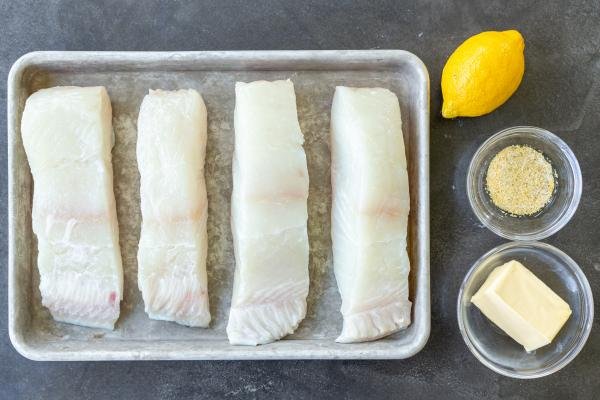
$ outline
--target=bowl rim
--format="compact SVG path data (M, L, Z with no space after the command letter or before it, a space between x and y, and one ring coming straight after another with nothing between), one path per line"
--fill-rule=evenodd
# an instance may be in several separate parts
M522 379L533 379L551 375L568 365L581 351L589 338L594 318L594 303L592 290L586 275L571 257L561 250L547 243L536 241L511 241L500 245L490 250L476 260L467 272L459 290L457 301L457 317L460 333L465 343L473 355L485 366L497 373L508 377ZM583 331L577 343L561 356L559 360L548 368L541 369L531 373L524 374L500 367L490 361L479 351L471 340L471 336L465 327L461 305L463 301L466 286L474 274L488 257L511 248L528 246L554 253L564 259L563 265L573 270L580 283L579 289L583 290L587 313L585 315Z
M571 219L575 213L579 205L582 192L582 175L579 163L571 148L557 135L545 129L533 126L520 125L503 129L491 136L481 144L472 157L467 170L467 177L466 181L467 191L467 196L472 210L480 222L491 231L499 236L510 240L521 241L534 241L544 239L556 233L566 225ZM547 139L558 148L559 148L564 155L573 171L573 195L564 207L566 211L550 224L543 228L533 232L521 234L504 231L492 223L484 217L481 208L477 206L475 200L477 190L473 190L474 169L474 165L488 150L490 146L505 137L516 132L527 132Z

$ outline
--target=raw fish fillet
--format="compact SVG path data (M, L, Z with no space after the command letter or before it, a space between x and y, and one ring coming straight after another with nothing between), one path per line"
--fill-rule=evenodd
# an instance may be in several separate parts
M411 303L408 299L408 284L409 262L407 251L407 220L410 206L407 167L401 123L400 109L397 97L387 89L337 87L334 95L331 117L332 181L333 188L332 231L334 271L342 299L343 329L336 341L343 343L367 341L383 337L407 326L410 322Z
M210 321L206 268L207 248L207 196L204 175L204 167L207 136L207 111L202 97L194 90L162 91L152 89L142 102L138 122L137 158L141 179L140 195L141 199L142 224L138 255L138 285L142 293L146 311L151 318L172 321L185 325L197 327L207 327Z
M40 274L40 289L43 305L49 309L55 320L86 326L112 329L119 315L123 289L123 276L118 236L118 227L113 186L111 151L114 139L112 129L110 100L104 87L56 87L39 91L28 97L22 117L22 138L34 181L32 225L38 240L38 267Z
M227 333L231 344L254 345L271 342L293 332L306 314L306 300L309 285L308 264L309 245L307 231L308 170L303 146L303 136L298 122L294 89L291 80L270 82L236 83L235 128L235 149L233 161L232 227L236 262L233 293Z

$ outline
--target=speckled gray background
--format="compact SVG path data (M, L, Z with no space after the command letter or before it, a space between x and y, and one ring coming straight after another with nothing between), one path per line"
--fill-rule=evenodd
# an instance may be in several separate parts
M431 213L432 331L430 341L421 353L405 361L249 362L189 362L39 363L25 360L10 346L6 324L7 312L0 313L0 399L25 398L107 398L292 398L407 398L428 399L501 398L505 399L546 398L591 399L600 395L600 339L596 325L587 346L570 366L553 376L534 381L516 381L496 375L478 363L467 350L459 335L455 317L455 304L458 287L469 265L481 254L503 241L479 225L469 208L464 188L466 166L477 147L493 132L512 125L535 124L557 133L571 146L581 163L584 180L582 204L570 224L547 241L569 253L584 269L600 305L600 169L600 85L600 6L597 1L481 2L454 1L322 2L277 1L264 2L234 1L1 1L0 6L0 74L6 77L11 64L22 54L34 50L223 50L246 49L345 49L398 48L412 51L424 60L431 75ZM453 48L464 38L483 29L518 28L526 38L526 75L516 95L498 111L483 118L446 121L439 117L440 104L439 77L444 61ZM6 212L2 216L2 260L6 259ZM6 78L0 81L0 109L6 110ZM0 281L0 307L6 310L6 279ZM2 172L1 199L6 210L6 171ZM6 132L6 118L2 115L0 129ZM0 153L6 166L6 151ZM1 266L6 276L6 260Z

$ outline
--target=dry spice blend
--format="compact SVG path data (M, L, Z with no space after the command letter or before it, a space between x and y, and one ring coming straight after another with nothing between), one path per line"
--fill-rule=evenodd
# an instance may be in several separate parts
M555 175L553 167L541 152L525 145L511 145L498 152L491 161L487 171L486 180L487 190L493 203L501 209L512 215L517 216L533 215L541 211L551 200L555 187Z

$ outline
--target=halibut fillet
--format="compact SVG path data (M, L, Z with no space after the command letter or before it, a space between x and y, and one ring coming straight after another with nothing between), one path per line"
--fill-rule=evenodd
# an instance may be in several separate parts
M86 326L112 329L119 316L123 289L123 274L118 235L118 226L113 188L113 176L111 153L114 140L111 120L112 112L110 100L105 87L54 87L36 92L27 99L22 119L22 138L34 181L32 225L38 241L38 267L40 274L40 289L43 305L48 308L55 320Z
M235 150L233 160L232 226L236 263L233 293L227 332L231 344L252 345L263 344L277 340L293 332L306 314L306 301L309 285L308 265L309 247L307 229L307 202L309 182L306 157L303 147L303 136L298 121L294 88L292 82L288 81L236 83L235 128Z
M172 321L192 327L207 327L210 321L206 266L207 250L207 197L204 174L205 153L207 138L207 111L203 100L199 93L192 89L173 91L151 90L142 101L138 121L137 158L141 178L140 189L142 224L138 255L138 285L142 293L146 311L152 319Z
M332 235L334 270L342 300L343 329L336 341L344 343L368 341L383 337L406 327L410 322L411 303L408 298L409 259L407 253L407 221L410 207L407 168L399 103L396 95L386 89L337 87L334 96L331 115L331 133L333 202L332 209Z

